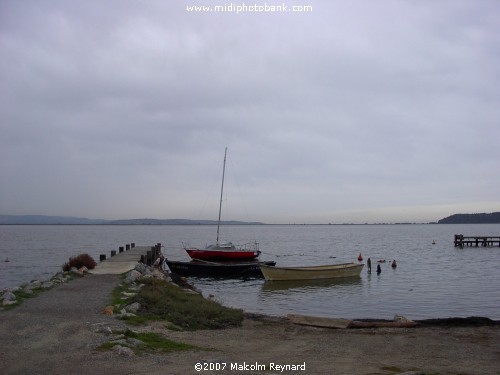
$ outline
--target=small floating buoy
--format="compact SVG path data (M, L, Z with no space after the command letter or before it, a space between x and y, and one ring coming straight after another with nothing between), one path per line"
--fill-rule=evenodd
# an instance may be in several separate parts
M397 266L396 262L394 259L391 265L392 268L396 268Z
M362 254L361 256L361 252L358 257L358 261L362 261L363 259Z

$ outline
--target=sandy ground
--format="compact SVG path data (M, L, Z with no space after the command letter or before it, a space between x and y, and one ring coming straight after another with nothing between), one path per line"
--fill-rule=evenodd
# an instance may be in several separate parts
M119 280L119 275L91 275L57 287L25 302L13 310L0 312L0 374L7 374L163 374L331 374L394 374L410 371L432 374L500 374L500 327L417 328L329 329L294 325L284 319L246 319L241 328L212 331L182 332L168 331L160 321L140 329L158 332L173 340L196 345L201 349L163 354L149 354L138 356L125 356L112 352L103 352L96 350L99 345L112 339L112 335L104 333L106 327L116 328L123 327L123 322L103 314L102 309L109 303L110 293ZM305 365L305 369L282 371L275 365ZM195 364L201 364L202 370L196 372Z

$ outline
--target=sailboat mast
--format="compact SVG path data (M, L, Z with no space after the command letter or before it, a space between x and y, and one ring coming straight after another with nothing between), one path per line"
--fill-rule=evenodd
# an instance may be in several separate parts
M222 182L221 187L220 201L219 210L218 222L217 231L217 236L216 243L218 246L219 242L219 234L221 217L221 213L223 194L224 180L225 172L226 158L227 152L227 148L226 146L225 150L223 166Z

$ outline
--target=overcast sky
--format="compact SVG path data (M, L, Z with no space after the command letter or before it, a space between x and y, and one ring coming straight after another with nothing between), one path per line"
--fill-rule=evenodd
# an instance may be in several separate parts
M223 218L229 220L261 221L266 223L421 222L435 221L451 214L500 211L500 2L496 0L378 0L302 0L284 1L290 12L189 12L186 5L231 5L230 1L206 0L110 0L104 1L0 0L0 214L43 214L112 219L133 218L168 218L217 219L224 148L228 147ZM252 0L244 5L283 5L283 1ZM293 5L312 6L312 12L292 12ZM244 3L233 0L234 7Z

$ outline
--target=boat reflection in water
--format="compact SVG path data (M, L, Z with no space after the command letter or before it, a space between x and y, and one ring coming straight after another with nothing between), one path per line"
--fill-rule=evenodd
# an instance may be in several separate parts
M189 262L177 261L172 261L167 259L166 262L171 272L172 272L180 276L199 277L232 278L258 277L262 278L262 274L260 269L260 265L274 266L275 262L271 261L263 262L256 261L238 262L214 262L199 260L193 260Z
M306 280L271 281L265 281L262 285L261 289L263 292L282 291L291 290L301 292L323 289L338 287L344 287L362 285L362 280L358 275L353 277L336 278L328 279Z

